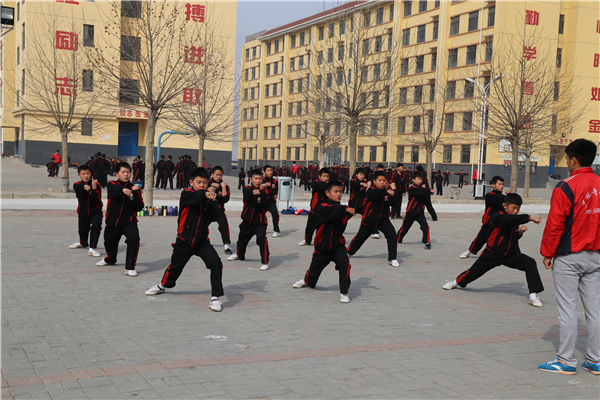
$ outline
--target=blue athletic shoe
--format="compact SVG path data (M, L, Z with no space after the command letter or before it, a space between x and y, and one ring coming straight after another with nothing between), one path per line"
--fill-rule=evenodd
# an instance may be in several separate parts
M576 367L571 367L565 364L561 361L557 359L544 364L537 365L539 369L546 372L550 372L573 375L576 374Z
M595 363L583 362L581 367L589 371L593 374L598 375L600 375L600 361Z

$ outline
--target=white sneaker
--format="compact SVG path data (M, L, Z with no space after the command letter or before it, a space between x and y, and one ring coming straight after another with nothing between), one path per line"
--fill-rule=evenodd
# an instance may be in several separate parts
M375 239L380 239L380 235L378 234L372 234L370 237L370 238Z
M209 304L209 308L213 311L218 312L222 311L222 306L219 300L220 299L212 299Z
M457 281L450 281L443 285L443 289L449 290L454 289L459 285L455 282Z
M83 247L78 241L77 243L73 243L73 244L69 246L69 249L74 249L83 248Z
M99 252L92 248L90 248L88 252L88 256L99 257L101 256Z
M114 265L116 264L111 264L106 262L104 258L95 264L97 265L95 266L101 266Z
M543 304L539 298L537 296L534 301L530 298L529 297L528 303L533 306L536 307L542 307L543 305Z
M400 266L399 262L395 259L390 261L389 260L389 264L393 267L398 267Z
M238 254L234 254L230 256L226 259L229 261L232 261L239 260L238 256L236 255Z
M348 303L350 302L350 298L347 295L340 293L340 302L343 303Z
M265 265L261 265L260 269L261 271L265 271L269 269L269 265L267 264L263 264Z
M274 232L272 235L273 238L276 238L281 236L281 233L277 232Z
M469 251L465 251L467 252L462 253L459 258L462 259L464 259L469 258L472 253Z
M306 246L307 244L305 240L303 240L297 245L302 246Z
M134 270L125 270L125 275L135 277L139 274Z
M307 286L304 280L305 279L303 279L296 282L292 285L294 289L295 288L302 288Z
M156 295L160 294L165 293L165 289L157 285L155 285L147 290L145 293L145 294L150 296L152 295Z

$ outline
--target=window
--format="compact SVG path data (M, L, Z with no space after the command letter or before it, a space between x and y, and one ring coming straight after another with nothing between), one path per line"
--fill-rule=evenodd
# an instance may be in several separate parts
M20 4L17 0L16 9L16 22L18 22L20 18Z
M271 42L267 43L267 55L270 55L271 53Z
M364 148L363 146L359 146L358 148L357 157L357 161L364 161Z
M295 150L295 158L296 160L300 160L300 150L302 150L298 147L296 147Z
M404 163L404 153L405 151L404 146L397 146L396 158L396 162L402 163L403 161Z
M296 137L299 138L303 136L302 133L302 125L297 125L296 128Z
M343 78L344 74L343 73L344 71L340 69L340 70L337 71L336 78L336 82L338 86L341 86L343 83Z
M561 68L562 62L562 49L558 48L560 49L557 49L556 62L556 68Z
M276 117L277 115L277 105L273 105L272 108L272 117ZM252 116L252 111L251 114Z
M402 105L407 104L407 97L408 89L406 88L401 88L399 92L399 104Z
M298 102L297 105L297 115L302 115L302 102Z
M272 95L274 96L277 96L278 90L278 84L276 83L272 85L273 90L272 93L273 91Z
M394 4L392 4L394 3L390 4L390 21L393 21L394 17Z
M468 30L469 32L474 31L478 29L478 19L479 11L477 11L469 13L468 28Z
M273 62L273 74L276 75L278 74L278 68L279 62L275 62L274 64Z
M452 145L444 145L443 152L443 163L452 163Z
M404 1L404 17L410 16L412 13L412 1Z
M425 41L425 29L426 25L419 25L417 29L417 43L421 43Z
M292 126L290 125L288 125L287 134L287 138L291 138L292 136ZM289 158L289 147L288 149L288 160Z
M369 11L364 13L363 22L363 27L366 28L370 27L371 21L371 12Z
M267 85L265 87L265 97L269 97L269 91L270 87L271 86Z
M445 114L444 130L450 132L452 132L454 129L454 115L453 113L452 113Z
M305 43L305 33L303 32L301 33L300 34L299 38L300 44L299 42L300 46L303 46Z
M363 67L362 70L362 82L364 82L368 80L368 76L369 68L367 67Z
M470 163L470 159L471 147L470 145L461 145L461 163L466 164Z
M270 151L270 156L273 161L275 158L275 148L271 148Z
M265 106L264 111L264 118L268 118L269 116L269 106Z
M302 92L303 90L303 79L298 79L297 82L297 92Z
M427 11L427 0L420 0L419 3L419 12L422 12Z
M466 65L471 65L476 63L476 62L477 45L467 46L466 59Z
M419 162L419 146L412 146L411 149L411 162L415 163Z
M344 45L340 45L338 48L338 60L341 61L344 59L345 47Z
M289 92L290 94L294 93L294 81L289 81Z
M250 119L255 119L254 116L254 108L251 108L250 111ZM258 108L257 110L257 115L258 113ZM258 136L258 132L257 130L257 134ZM258 118L258 115L257 116Z
M328 34L329 38L333 38L334 36L335 27L335 23L334 22L330 22L328 28Z
M250 128L249 133L249 139L252 140L254 139L253 132L254 132L254 128ZM250 157L252 157L252 150L250 150Z
M326 79L326 86L329 88L333 87L332 86L332 80L333 78L332 73L328 73Z
M140 1L127 0L121 2L121 13L122 17L135 18L141 18L141 8L142 2Z
M266 66L266 76L270 76L270 70L271 66L272 65L268 64ZM246 70L246 76L245 80L248 80L248 70Z
M393 44L393 36L391 32L389 35L388 33L388 50L392 50Z
M434 84L430 84L429 98L429 102L431 102L435 101L436 87L435 82Z
M378 146L370 146L370 150L369 159L370 162L374 162L376 161L377 147Z
M382 6L381 8L378 8L376 14L376 24L378 25L382 23L383 23L383 14L384 10Z
M278 53L279 51L279 40L275 40L274 45L274 53Z
M423 86L419 85L414 87L414 103L420 103L422 102Z
M495 22L495 6L493 6L488 9L488 19L487 26L489 27L494 26Z
M327 62L329 63L333 62L334 54L333 56L334 50L333 48L329 48L327 54Z
M93 92L93 71L91 70L83 70L83 83L82 88L83 92Z
M382 50L382 36L378 36L375 40L375 52L381 52Z
M26 45L26 36L25 23L23 23L22 26L22 50L25 51Z
M277 132L276 128L278 127L274 126L272 127L271 128L271 137L272 139L277 138Z
M451 18L450 31L450 35L455 35L459 33L459 30L460 16L456 16Z
M401 60L401 66L400 71L401 75L407 75L408 73L408 66L409 60L406 58Z
M304 67L304 56L302 55L298 57L298 69L303 69Z
M136 37L126 36L121 36L121 60L132 61L139 61L141 53L141 43L140 38Z
M440 6L440 0L436 0L434 3L434 8L439 8Z
M465 131L469 131L473 129L472 123L472 119L473 113L471 112L465 112L463 113L462 130Z
M320 75L316 77L316 85L317 89L321 89L322 87L322 78Z
M383 134L386 135L388 134L388 126L389 122L387 118L386 117L383 121ZM384 160L382 161L386 161L386 152L385 148L386 148L384 145Z
M492 60L493 50L493 41L492 43L491 41L486 43L486 47L485 60L486 62Z
M564 30L565 16L561 14L559 17L559 24L558 33L560 34L564 34Z
M415 73L421 73L423 72L424 64L424 55L421 55L416 57L415 69Z
M296 47L296 35L291 35L290 40L291 46L292 48Z
M139 80L134 80L121 78L123 79L120 79L119 100L120 103L135 104L139 104Z
M491 76L487 75L488 76L484 76L484 82L483 84L484 88L487 87L488 83L489 85L491 81ZM486 95L489 95L491 90L491 87L488 87L486 91Z
M340 36L344 34L345 34L345 27L346 23L345 18L344 20L340 20L339 24Z
M435 71L436 70L437 62L437 53L432 53L431 64L431 71Z
M470 98L474 97L474 86L471 82L467 81L465 81L464 86L464 98Z
M252 50L252 57L253 59L257 57L257 48L259 47L254 47Z
M269 128L267 127L264 128L264 133L263 138L266 139L268 138L268 134Z
M291 58L290 61L290 71L294 71L295 69L295 58Z
M82 136L92 136L93 134L93 119L91 118L82 118L81 122L82 122L81 130L82 134Z
M376 92L373 92L373 96L372 107L375 108L379 108L380 104L380 94L378 91L374 91Z
M20 50L19 46L17 46L16 55L16 65L19 65L20 63Z
M317 64L320 65L323 63L323 51L321 50L322 51L318 51L317 56Z
M376 64L374 65L373 74L373 78L374 80L378 80L381 79L381 64Z
M437 40L438 39L439 31L439 21L435 21L433 24L433 33L432 38L433 40Z
M399 117L398 120L398 133L405 133L406 129L406 117Z
M369 39L365 39L363 42L363 46L362 53L364 55L368 54L369 50Z
M84 41L83 45L87 47L90 47L94 45L94 26L92 25L85 25L84 23L83 28L83 41Z
M410 43L410 27L409 29L405 29L403 30L402 41L402 46L408 46Z
M458 49L451 49L450 51L449 49L448 62L448 67L451 68L456 67L457 65L457 63Z
M250 58L250 49L246 49L245 52L245 59L247 62Z
M256 67L253 67L251 70L251 79L256 79Z
M421 122L421 116L413 116L412 133L418 133L420 132Z
M449 81L448 83L447 81L446 94L446 100L451 100L455 99L456 81Z
M554 85L554 101L558 101L559 100L560 88L560 84L559 82L555 82Z
M263 148L263 159L265 159L266 161L267 157L268 150L267 148Z
M371 122L371 135L377 135L378 133L378 121L377 119L373 119Z
M247 136L247 131L245 127L243 130L243 135L242 139L245 140L246 140Z
M324 40L324 26L320 26L318 29L318 39L319 41Z

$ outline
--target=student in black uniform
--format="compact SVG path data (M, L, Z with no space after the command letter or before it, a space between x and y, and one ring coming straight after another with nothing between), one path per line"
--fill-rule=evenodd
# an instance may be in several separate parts
M449 186L449 183L450 173L448 169L446 169L446 170L443 174L443 185L445 186Z
M175 168L175 165L172 160L172 155L169 155L167 160L164 165L164 172L162 184L162 189L166 190L167 182L168 181L170 185L170 189L173 190L173 172Z
M376 171L374 175L373 186L366 190L366 198L367 202L364 210L360 227L356 235L352 240L348 248L348 254L351 256L355 254L369 237L375 229L379 229L386 236L388 251L388 260L389 264L395 267L399 267L399 263L397 260L397 251L396 232L389 218L390 214L390 209L397 195L395 189L395 182L389 185L384 171Z
M191 172L190 188L182 191L179 206L180 212L177 225L178 229L175 243L172 244L173 250L170 264L164 273L160 283L148 289L144 294L149 295L156 295L165 293L166 288L172 288L176 286L176 282L191 257L195 255L201 258L205 264L206 268L210 270L211 292L212 297L208 307L212 310L218 312L222 310L219 298L224 295L222 280L222 272L223 266L221 260L208 237L208 225L217 219L217 194L214 188L209 186L209 172L203 168L198 168Z
M264 168L264 176L262 184L266 184L267 189L268 205L267 211L271 214L273 223L273 227L274 231L272 236L275 238L281 236L279 225L279 216L276 203L278 194L278 183L277 179L273 177L273 172L274 170L272 166L266 165Z
M396 185L396 190L398 194L395 203L392 207L392 215L391 219L397 218L402 219L401 213L402 203L402 198L406 195L407 185L406 186L407 178L406 171L404 171L404 167L402 163L397 163L397 168L392 172L391 182L394 182Z
M408 190L409 199L405 216L402 226L398 233L398 243L402 243L404 237L414 222L418 222L423 233L422 241L425 245L425 249L431 249L429 228L424 213L425 203L430 196L433 190L423 185L424 178L421 172L415 172L412 179L413 183Z
M89 247L88 256L100 257L100 253L96 250L101 230L102 220L103 215L102 210L103 205L102 200L101 187L98 181L91 179L91 171L88 166L83 165L78 168L78 173L80 180L72 185L78 201L78 206L77 210L78 216L78 224L79 242L73 244L69 246L70 249L83 248Z
M269 252L266 234L267 227L266 210L268 206L267 189L267 184L261 184L263 177L261 169L254 169L247 174L251 180L251 185L245 187L243 191L243 198L244 204L242 214L242 222L240 228L237 244L237 253L227 258L230 261L239 260L244 261L247 246L253 236L256 236L256 242L259 247L261 258L261 265L260 270L265 271L269 269Z
M132 185L129 181L131 173L131 168L129 164L125 162L121 162L116 166L117 176L117 180L109 182L107 186L107 196L108 200L106 216L106 224L104 236L104 240L107 256L95 264L99 266L114 265L117 260L117 255L119 242L122 236L125 236L127 246L125 268L125 274L129 276L137 276L135 269L136 262L139 250L139 245L140 241L136 213L144 208L144 204L140 186L136 185Z
M437 173L434 178L436 186L436 195L438 195L442 196L443 194L442 195L443 182L444 178L441 172L441 170L438 170Z
M525 272L529 293L528 303L536 307L544 306L537 295L544 290L537 266L536 261L532 258L520 252L518 242L528 227L521 225L531 221L537 224L541 223L541 218L519 213L522 202L522 198L517 194L511 194L504 196L503 210L493 214L490 219L491 232L484 251L471 268L459 274L455 281L445 283L442 288L450 290L459 286L463 288L497 266L502 265Z
M159 188L159 187L164 189L164 174L165 156L161 155L159 160L156 165L156 181L155 188Z
M348 293L351 282L349 258L345 248L345 239L343 235L349 218L355 215L355 210L351 207L340 204L343 191L343 183L338 181L327 182L326 192L326 200L315 207L315 212L319 226L315 238L315 249L310 266L304 278L293 284L294 289L308 286L314 289L321 273L329 263L335 262L335 269L339 271L340 302L345 303L351 302Z
M431 196L434 192L435 191L431 191L429 196L424 199L424 205L427 210L431 216L433 221L437 221L438 219L437 214L434 208L433 207L431 200ZM430 189L431 187L427 177L427 173L422 166L417 166L415 170L421 173L423 177L423 183L427 189ZM433 177L436 174L432 174Z
M244 171L244 167L241 167L238 176L238 190L242 189L244 186L244 180L246 176L245 172Z
M329 180L329 170L326 168L322 168L319 172L319 180L312 181L312 189L311 208L309 212L305 229L305 239L300 242L299 246L311 245L313 234L317 227L317 221L315 211L314 211L317 204L322 203L326 198L325 194L327 183Z
M354 208L357 213L362 215L366 204L366 191L371 185L371 181L366 181L365 175L365 170L362 168L357 168L355 177L350 182L350 198L348 203L349 207Z
M464 176L468 175L468 173L465 173L462 169L459 174L455 172L454 174L459 176L459 180L458 185L459 188L462 188L464 184Z
M212 178L209 182L209 187L212 187L216 190L218 207L218 228L221 234L222 241L224 246L224 250L226 254L231 255L232 253L230 246L231 243L230 238L230 232L227 217L225 213L225 205L230 199L230 189L223 179L223 169L219 166L215 166L212 170Z

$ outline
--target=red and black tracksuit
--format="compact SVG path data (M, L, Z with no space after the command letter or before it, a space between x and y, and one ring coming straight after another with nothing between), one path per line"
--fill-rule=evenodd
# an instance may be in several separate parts
M272 218L273 222L273 226L274 232L280 233L279 222L279 216L276 202L275 198L278 194L278 180L272 177L268 178L264 177L262 183L270 185L267 189L267 196L269 204L266 210L271 213Z
M175 168L175 165L171 159L165 161L164 168L162 184L162 189L166 190L167 182L170 184L170 189L173 190L173 172Z
M350 197L348 202L348 206L355 209L357 214L358 213L362 215L366 204L366 196L365 198L366 187L361 184L365 183L366 185L366 181L359 181L356 177L350 181Z
M407 177L406 171L399 172L394 170L391 177L391 182L394 182L396 185L396 190L398 195L395 202L392 205L392 218L401 218L402 199L407 190Z
M307 222L305 230L305 241L307 245L310 245L312 241L313 235L318 226L318 224L315 212L315 207L319 204L323 202L327 199L325 192L327 186L327 182L323 182L319 180L312 181L312 191L311 208L308 214Z
M348 255L354 255L375 230L380 230L386 238L388 247L388 262L397 259L397 251L396 232L389 218L390 214L390 208L397 195L396 191L393 196L388 193L388 189L379 189L375 187L371 187L365 191L367 203L364 210L360 227L356 235L352 240L348 248Z
M455 172L454 174L459 176L459 180L458 185L459 188L462 188L464 184L464 176L468 175L468 173L462 172L457 173Z
M156 167L156 173L157 171L155 188L163 187L164 185L164 169L165 161L161 160L157 162Z
M260 190L260 194L256 195L252 192L257 189L252 186L246 186L243 190L243 200L244 202L242 214L242 221L239 227L240 229L237 244L237 255L240 260L244 260L247 246L252 237L256 235L256 242L259 247L261 258L261 262L264 266L268 264L270 254L266 234L267 222L265 210L268 208L268 203L267 190Z
M102 227L102 219L103 215L102 211L103 203L101 197L101 187L98 183L97 189L93 189L91 182L79 181L73 184L73 188L79 203L77 208L78 218L78 231L80 240L79 243L84 247L89 247L93 249L97 248L99 238ZM85 186L89 186L89 190L85 190ZM89 234L89 243L88 241Z
M170 263L165 272L160 284L168 289L174 287L185 266L192 256L196 255L202 259L207 269L211 271L210 275L212 296L217 297L224 295L222 280L222 272L223 266L221 260L209 239L209 224L218 219L218 201L209 201L206 197L206 191L202 190L185 189L181 193L179 206L181 211L179 215L176 242L172 244L173 250Z
M133 191L130 198L123 193L123 189L132 189L133 185L129 182L125 182L117 181L110 181L107 186L107 195L108 199L106 217L106 225L104 237L105 247L107 255L104 259L107 264L115 264L117 260L118 245L122 236L125 236L127 245L125 266L127 270L134 270L139 250L139 245L140 241L137 223L136 212L141 211L144 207L141 190Z
M332 200L327 199L323 203L319 203L315 208L315 212L319 225L318 229L315 236L315 242L313 255L310 266L305 275L304 281L309 287L314 288L324 268L331 262L335 262L335 268L339 273L339 277L340 293L347 294L351 283L350 272L351 267L345 246L346 242L343 234L346 228L348 220L352 215L346 212L348 207Z
M246 176L245 172L244 171L240 171L238 175L238 190L242 189L244 185L244 180Z
M450 174L449 172L443 172L443 186L449 186L449 182Z
M471 282L477 279L495 267L502 265L525 272L529 293L541 293L544 289L535 260L521 253L519 248L518 241L521 237L519 234L519 225L530 222L530 216L526 214L514 215L507 214L505 211L495 212L491 217L489 222L491 230L486 248L471 268L461 273L456 279L457 284L464 288Z
M436 184L436 195L438 195L442 196L443 194L443 181L444 179L442 175L441 174L437 174L434 179Z
M230 198L230 188L226 183L224 191L221 185L221 182L215 182L212 178L209 182L209 187L215 183L219 183L219 187L216 191L217 195L218 213L218 217L216 220L218 224L218 228L221 235L223 244L231 244L230 236L230 232L227 217L225 213L225 203L229 202Z
M486 208L482 220L482 226L479 232L469 248L469 252L476 255L486 243L491 232L491 229L489 225L491 215L504 209L502 205L506 196L500 191L494 190L485 195L485 202Z
M408 192L409 198L404 220L401 228L398 233L398 243L402 243L404 237L415 221L419 223L423 234L422 237L422 243L430 243L430 231L424 214L425 204L430 198L430 189L427 187L422 187L414 184L409 187Z

